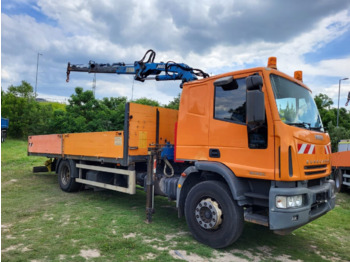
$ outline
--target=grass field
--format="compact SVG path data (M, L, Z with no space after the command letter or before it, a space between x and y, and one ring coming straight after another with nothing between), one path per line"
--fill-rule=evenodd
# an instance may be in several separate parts
M277 236L263 226L246 223L243 234L239 240L227 249L215 250L195 241L190 235L184 218L178 220L175 204L164 198L156 198L155 204L156 210L152 224L145 224L145 193L140 191L133 196L115 192L86 190L78 193L66 193L60 190L55 173L32 174L32 166L41 165L47 159L26 156L26 142L8 139L1 147L1 218L2 230L1 239L2 261L145 261L149 260L162 261L286 261L350 261L350 192L337 194L337 207L326 215L286 236Z

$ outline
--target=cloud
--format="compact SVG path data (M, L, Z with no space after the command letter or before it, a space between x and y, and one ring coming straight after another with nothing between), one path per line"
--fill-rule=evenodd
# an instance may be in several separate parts
M316 51L348 32L350 24L350 2L345 0L333 1L268 1L249 0L245 1L171 1L167 0L133 1L89 1L85 0L67 1L42 0L27 2L23 0L9 1L3 4L2 17L2 86L5 88L11 84L19 84L23 79L35 85L37 52L44 53L39 62L38 89L40 94L64 95L68 96L72 94L75 86L91 89L93 75L86 74L73 74L71 83L65 84L65 74L67 62L78 63L88 63L89 59L98 62L132 62L141 59L145 51L151 48L157 51L157 61L171 61L182 62L214 74L256 66L265 66L269 56L277 56L279 69L291 75L295 69L303 69L305 78L315 84L317 92L326 89L327 85L316 85L319 77L327 77L348 76L349 52L338 57L325 60L321 58L313 62L306 61L305 55ZM145 83L134 82L134 97L148 96L165 104L180 92L179 83L158 83L150 81ZM132 76L121 76L97 75L97 97L125 95L131 98Z

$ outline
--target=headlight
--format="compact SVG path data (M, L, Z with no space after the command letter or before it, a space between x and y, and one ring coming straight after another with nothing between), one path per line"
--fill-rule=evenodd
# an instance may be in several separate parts
M279 208L288 208L299 207L303 205L303 196L301 195L297 195L295 196L276 196L276 207Z

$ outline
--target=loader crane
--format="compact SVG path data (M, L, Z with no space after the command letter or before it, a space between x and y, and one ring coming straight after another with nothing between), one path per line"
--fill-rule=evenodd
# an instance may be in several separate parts
M173 61L155 63L154 61L156 54L152 49L149 49L141 60L135 61L133 65L128 65L122 62L110 64L100 64L90 61L88 65L77 65L68 63L67 70L67 77L66 82L69 82L69 76L71 71L72 72L104 73L127 74L134 75L135 80L143 82L146 80L167 81L172 80L182 80L181 87L184 83L196 80L200 77L205 78L209 77L209 75L201 70L192 68L185 64L172 62ZM149 76L155 76L152 78Z

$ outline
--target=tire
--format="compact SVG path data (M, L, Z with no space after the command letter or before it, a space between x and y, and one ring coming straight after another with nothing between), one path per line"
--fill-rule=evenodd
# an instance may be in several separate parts
M343 177L342 170L340 169L335 169L334 174L335 188L335 192L337 193L342 192L344 188L343 183Z
M2 130L1 135L1 143L5 142L5 137L6 139L7 134L5 130Z
M58 171L58 181L61 189L66 192L75 192L79 190L81 188L82 184L78 183L75 181L75 177L77 177L77 169L73 160L62 160L60 163Z
M242 233L244 225L243 211L243 207L239 207L236 202L232 198L230 191L224 183L217 181L205 181L194 186L190 191L185 202L185 215L188 226L195 239L213 248L223 248L229 246L239 238Z

